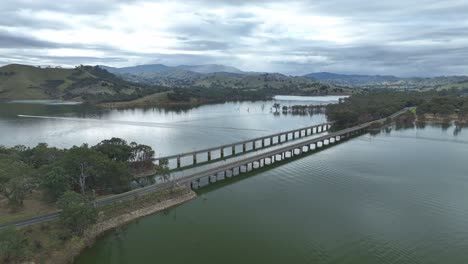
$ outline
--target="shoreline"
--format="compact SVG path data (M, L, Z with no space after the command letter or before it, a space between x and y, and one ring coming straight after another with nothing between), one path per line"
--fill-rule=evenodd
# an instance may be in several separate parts
M180 196L159 202L151 206L138 209L103 221L96 224L86 231L82 238L83 242L80 247L76 248L72 251L68 250L70 259L68 263L73 263L80 254L85 250L90 247L102 236L109 232L126 225L136 220L159 212L182 204L192 200L197 197L196 193L189 189L189 192Z
M50 236L51 232L63 230L59 221L55 221L32 226L25 227L20 229L26 235L28 242L33 244L38 242L35 238L40 237L47 239L41 242L47 244L52 242L55 246L50 245L42 247L39 251L32 252L26 260L19 263L46 263L63 264L72 263L88 248L92 247L97 240L106 234L129 224L139 219L177 206L197 198L197 194L190 189L183 187L178 187L174 189L166 189L158 192L142 195L135 199L111 204L98 210L98 222L86 230L82 236L72 236L65 240L55 236Z

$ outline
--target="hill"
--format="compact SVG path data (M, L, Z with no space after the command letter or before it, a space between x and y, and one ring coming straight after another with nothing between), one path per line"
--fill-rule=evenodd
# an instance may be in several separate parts
M72 69L56 68L44 68L32 66L15 64L0 67L0 99L5 100L32 99L62 99L82 101L98 101L115 100L134 99L150 93L155 93L158 89L140 85L136 85L121 79L98 67L86 66L80 66Z
M205 74L212 73L220 72L237 73L243 73L242 71L234 67L216 64L194 65L167 66L162 64L149 64L145 65L140 65L128 67L123 67L119 68L102 65L98 65L100 68L105 69L111 73L126 74L134 74L138 75L146 73L158 73L175 71L184 72L190 71L189 72Z
M468 87L468 76L446 76L427 78L414 77L412 78L401 78L390 75L386 76L378 75L351 75L322 72L312 73L304 75L304 77L333 85L342 86L368 88L381 88L404 89L446 89L451 87L456 88L464 88Z
M332 94L348 94L353 92L349 89L343 88L338 88L333 85L325 84L309 78L296 76L288 76L277 73L259 73L243 72L237 69L231 67L220 65L201 65L189 66L185 65L173 67L169 67L162 65L142 65L135 67L112 69L118 76L130 82L151 85L158 85L176 88L191 88L196 87L200 88L223 89L258 90L272 90L279 94L300 93L321 95ZM216 70L220 71L212 72Z
M23 65L13 64L0 67L0 100L41 99L59 99L89 102L112 107L117 106L129 107L134 106L150 105L197 104L238 100L265 100L279 94L290 95L324 95L351 94L358 91L322 83L303 77L288 76L276 73L233 73L225 72L203 73L188 71L179 67L166 69L164 65L146 65L131 68L142 71L137 74L125 73L111 73L99 66L80 66L68 69L60 68L45 68Z

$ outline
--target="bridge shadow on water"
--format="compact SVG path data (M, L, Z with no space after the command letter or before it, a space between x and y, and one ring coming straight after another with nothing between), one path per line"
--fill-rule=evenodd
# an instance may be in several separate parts
M304 153L278 161L274 162L273 164L265 165L263 167L252 169L249 171L240 173L234 176L224 176L224 179L220 180L219 179L215 182L211 183L201 186L196 189L192 189L198 196L215 191L226 186L234 184L252 177L260 173L272 170L276 168L297 160L319 153L328 149L347 142L348 141L359 137L368 134L367 132L349 138L343 139L336 143L326 145L322 145L322 147L314 149Z

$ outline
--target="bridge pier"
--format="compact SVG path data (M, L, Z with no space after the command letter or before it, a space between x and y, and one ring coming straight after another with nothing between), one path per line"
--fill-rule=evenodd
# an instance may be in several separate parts
M208 151L207 154L207 160L210 161L211 161L211 151Z
M215 183L217 180L217 176L215 175L210 175L209 178L209 183Z
M196 154L193 154L193 165L196 165L197 163L197 158Z
M220 158L223 159L224 157L224 148L221 148L220 151Z
M199 181L197 180L195 180L190 183L190 188L194 190L199 188L200 187L199 185Z
M179 155L177 158L177 168L180 168L181 166L181 158Z
M244 147L242 148L244 153L246 152L246 145L245 142L242 146Z
M231 154L232 156L236 155L236 150L235 145L232 145L231 153L233 154Z
M239 168L239 175L241 173L245 173L247 170L246 165L241 165ZM242 169L245 167L245 170Z

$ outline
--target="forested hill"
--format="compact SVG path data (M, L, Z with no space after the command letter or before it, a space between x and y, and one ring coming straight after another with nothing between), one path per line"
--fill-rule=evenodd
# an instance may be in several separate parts
M419 89L423 90L428 89L434 89L463 88L468 88L468 76L444 76L428 78L422 78L418 77L410 78L401 78L390 75L354 75L340 74L325 72L320 72L316 73L305 74L304 77L315 80L332 85L365 88L377 88L406 89Z
M192 66L184 65L171 67L160 64L155 64L151 65L142 65L131 67L115 68L104 66L99 66L112 72L124 79L128 81L150 85L159 85L171 87L185 88L194 87L200 88L239 89L282 89L286 91L295 90L307 90L318 95L344 93L349 93L352 91L334 90L334 85L325 84L305 77L293 76L289 76L277 73L267 73L245 72L232 67L221 65L196 65Z
M157 92L164 89L160 87L151 87L139 84L137 85L121 79L110 73L98 67L88 66L79 66L72 69L58 68L44 68L32 66L15 64L0 67L0 99L5 100L32 99L61 99L83 101L100 101L104 100L109 101L130 100L138 98L148 94Z

